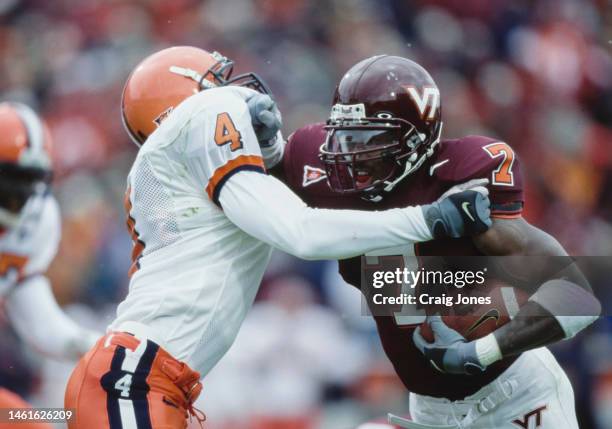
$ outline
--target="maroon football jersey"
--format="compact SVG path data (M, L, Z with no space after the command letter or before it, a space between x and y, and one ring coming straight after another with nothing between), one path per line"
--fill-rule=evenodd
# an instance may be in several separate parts
M489 187L493 217L520 217L523 205L523 191L520 164L515 154L507 144L488 137L474 136L441 141L434 153L419 169L401 182L378 203L367 201L356 195L344 195L333 192L327 185L324 167L318 157L320 147L324 142L326 133L322 123L306 126L296 131L289 139L283 160L284 180L309 206L322 208L380 210L431 203L453 186L476 178L489 178ZM482 375L466 376L442 374L432 367L414 345L412 337L416 325L413 319L401 319L390 314L374 316L383 347L399 376L408 390L419 394L456 400L471 395L493 380L516 359L506 359L491 366ZM414 254L420 256L469 256L482 255L469 238L435 240L414 245ZM372 258L358 257L340 261L340 273L346 281L357 288L361 288L362 266L367 270ZM387 269L402 266L402 258L381 257L374 262Z

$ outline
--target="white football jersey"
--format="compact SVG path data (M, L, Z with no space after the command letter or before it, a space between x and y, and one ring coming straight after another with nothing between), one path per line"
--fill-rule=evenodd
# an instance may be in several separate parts
M119 306L117 317L108 329L119 330L128 322L137 322L147 325L161 343L175 357L186 362L204 376L226 352L233 341L254 299L271 253L271 247L242 231L228 219L218 204L219 191L227 179L238 171L247 170L265 172L260 150L245 100L249 90L237 87L220 87L195 94L181 103L148 139L140 150L129 174L126 206L129 213L128 223L134 242L132 273L128 296Z
M44 274L55 256L61 235L61 224L58 204L51 194L33 195L27 202L23 209L18 223L15 227L0 233L0 298L4 297L24 279L39 274Z

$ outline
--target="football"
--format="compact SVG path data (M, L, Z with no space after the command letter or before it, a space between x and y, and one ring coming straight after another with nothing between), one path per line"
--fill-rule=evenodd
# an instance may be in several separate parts
M509 322L518 312L521 306L528 301L529 293L499 281L490 281L485 290L476 295L490 297L490 303L470 306L453 306L449 314L444 314L442 318L446 325L458 332L470 341L483 337ZM421 333L428 342L434 342L433 333L428 323L421 323Z

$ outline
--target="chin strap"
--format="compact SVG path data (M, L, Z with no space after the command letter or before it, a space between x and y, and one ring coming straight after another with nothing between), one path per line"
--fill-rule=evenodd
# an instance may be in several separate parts
M382 189L383 192L389 192L393 190L395 186L399 183L406 177L418 169L427 159L433 155L435 146L439 143L439 139L433 143L421 157L417 161L417 153L412 154L407 162L403 173L393 181L384 181L385 185ZM379 192L373 192L362 197L364 200L377 203L383 200L383 196Z
M385 186L383 189L384 192L389 192L400 182L406 177L411 174L419 168L429 158L433 155L436 146L440 143L443 124L441 122L438 134L436 138L421 157L417 159L417 154L415 153L411 155L407 162L403 173L399 177L392 181L385 182Z
M389 192L393 190L397 184L401 182L405 178L421 167L424 162L433 155L436 146L440 143L443 125L441 121L437 136L421 157L417 159L417 155L415 152L411 155L406 163L403 173L393 181L385 181L381 192ZM372 190L371 193L363 195L362 198L367 201L377 203L383 200L383 197L379 191Z

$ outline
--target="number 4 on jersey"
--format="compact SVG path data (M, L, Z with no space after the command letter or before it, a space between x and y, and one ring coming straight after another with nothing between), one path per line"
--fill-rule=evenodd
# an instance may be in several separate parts
M231 118L228 113L224 112L217 115L217 119L214 139L216 144L219 146L230 144L230 150L235 151L243 147L242 137L240 132L236 128Z

